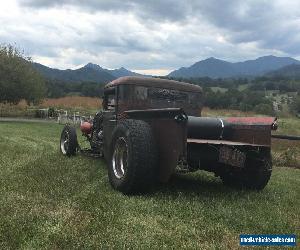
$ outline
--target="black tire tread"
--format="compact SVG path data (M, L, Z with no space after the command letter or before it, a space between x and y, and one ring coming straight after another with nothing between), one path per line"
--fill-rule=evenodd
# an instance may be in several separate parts
M241 170L231 171L225 172L220 175L222 181L224 185L237 188L243 188L257 190L262 190L266 186L270 179L272 171L272 163L271 156L270 152L264 153L259 156L255 159L256 158L247 158L245 168Z
M157 165L157 151L151 127L149 124L144 121L138 120L127 119L120 122L115 129L113 133L112 146L111 145L110 156L109 179L112 186L116 189L120 191L125 194L133 194L143 192L149 188L150 188L154 181L156 165ZM120 136L125 136L128 144L129 149L128 164L128 169L131 168L126 177L121 182L115 179L111 164L111 161L113 149L113 145L116 140Z
M76 155L78 147L78 144L76 130L75 128L67 124L68 125L65 125L63 129L61 135L61 139L62 137L66 131L69 133L69 146L67 152L66 150L66 155L69 156L71 156Z

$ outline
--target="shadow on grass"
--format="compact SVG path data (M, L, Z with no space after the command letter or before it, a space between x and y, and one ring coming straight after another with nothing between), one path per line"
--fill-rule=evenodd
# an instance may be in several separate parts
M175 196L179 194L188 198L189 197L197 196L210 199L211 198L227 197L232 197L236 198L239 197L242 199L246 197L250 194L256 194L260 193L257 191L246 189L241 189L225 186L220 179L221 178L216 177L211 174L204 171L198 171L191 174L175 174L168 183L159 185L153 189L151 195L155 195L155 193L159 193L164 195ZM264 192L269 192L265 190Z
M68 158L61 156L56 153L41 155L37 161L25 164L23 168L18 170L18 187L34 193L40 193L49 199L59 200L62 199L68 199L74 196L75 199L84 194L90 196L89 200L95 198L95 202L99 196L112 197L118 196L118 192L113 190L109 183L107 173L107 168L104 160L97 159L85 156L73 157ZM150 191L136 194L136 196L147 196L156 199L166 198L175 199L179 196L188 199L198 197L202 199L222 198L231 199L244 199L251 193L258 193L255 191L234 189L223 185L221 180L212 174L205 171L197 171L197 172L186 174L177 174L173 175L169 182L165 184L158 184ZM269 191L262 191L265 193Z

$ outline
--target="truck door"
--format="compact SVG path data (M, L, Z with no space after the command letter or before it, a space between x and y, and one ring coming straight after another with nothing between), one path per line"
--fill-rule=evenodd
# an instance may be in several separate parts
M104 148L104 156L107 161L109 158L110 150L110 145L112 138L112 134L114 129L116 125L116 109L117 101L116 88L112 88L104 90L104 98L103 107L104 111L103 128L103 132L104 138L103 136Z

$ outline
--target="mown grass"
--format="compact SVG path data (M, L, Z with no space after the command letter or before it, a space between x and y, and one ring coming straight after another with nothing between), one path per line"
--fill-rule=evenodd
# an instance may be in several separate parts
M293 167L300 169L300 141L281 140L277 139L272 139L273 157L273 162L282 166L286 166ZM289 135L295 135L300 136L300 119L295 117L293 118L283 118L278 120L278 130L272 133L274 134Z
M183 248L194 249L239 249L239 233L295 233L299 236L300 221L299 212L300 171L295 169L276 167L269 184L262 192L240 191L228 188L222 185L219 179L208 173L200 172L184 175L177 175L166 185L161 185L147 195L133 196L125 196L113 190L108 183L107 172L104 161L81 156L66 158L59 153L58 144L61 126L54 124L22 123L1 123L0 124L0 148L1 152L0 163L0 249L71 249L91 249L95 248L114 249L132 248L139 249Z

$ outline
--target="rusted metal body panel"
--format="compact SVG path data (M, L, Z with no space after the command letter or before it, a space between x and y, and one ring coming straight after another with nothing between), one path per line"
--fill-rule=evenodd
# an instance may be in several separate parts
M103 142L105 146L104 147L104 158L108 161L110 155L110 151L111 143L113 135L114 128L116 127L117 123L116 117L114 112L109 111L105 111L103 115L104 115L103 124Z
M251 125L245 126L241 126L235 125L232 129L232 133L230 137L230 140L236 142L243 142L255 145L266 145L271 146L271 131L270 126L263 125L249 126Z
M181 84L180 89L174 88L169 88L175 83L170 84L168 81L164 85L165 81L161 80L156 82L158 84L147 84L143 85L133 84L123 84L111 85L117 87L118 97L118 112L121 113L128 110L164 109L173 108L182 108L187 115L201 116L202 101L202 92L200 87L195 89L198 91L191 91L192 88L188 85L188 86ZM184 89L183 87L187 87Z
M172 174L173 174L178 163L180 159L186 159L186 141L187 143L186 134L186 127L184 124L178 123L173 120L169 119L155 119L149 122L152 127L159 151L159 181L163 182L167 182Z
M196 117L188 116L188 139L201 139L197 141L199 143L203 142L203 139L205 144L207 140L212 140L212 143L215 144L219 141L219 143L226 144L226 143L231 145L235 144L237 145L241 143L246 144L252 145L269 146L271 145L271 130L275 128L275 124L276 118L270 117L241 117L220 118L200 117Z
M143 119L147 119L162 118L167 119L169 118L174 120L176 116L184 116L186 120L187 118L183 110L179 108L167 108L163 109L157 109L137 110L128 110L124 112L127 116L129 118L134 118L134 119L138 118Z
M228 117L230 118L225 118L225 122L230 126L231 130L231 135L229 139L233 141L244 142L252 144L265 145L271 146L271 130L277 129L276 122L277 118L273 117Z
M159 157L159 174L158 178L160 182L167 182L172 174L173 174L178 163L180 159L187 159L186 151L187 135L186 116L182 109L176 108L171 108L169 109L163 109L141 110L132 110L125 112L128 118L134 119L138 118L147 122L151 125L158 149Z
M193 84L171 80L155 78L138 77L130 76L128 77L121 77L109 83L105 86L105 89L115 87L119 85L132 85L143 86L148 87L163 88L178 90L183 91L198 92L202 92L202 88L199 86Z

